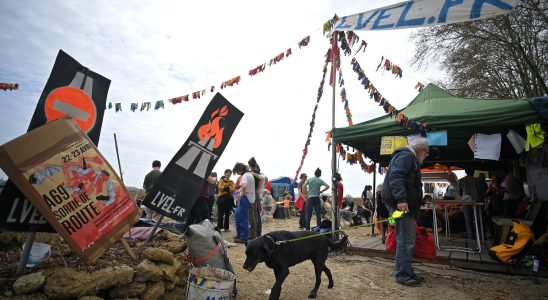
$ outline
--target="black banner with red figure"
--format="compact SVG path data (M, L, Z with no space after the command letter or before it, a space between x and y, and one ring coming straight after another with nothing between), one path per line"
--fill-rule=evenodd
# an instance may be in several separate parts
M66 116L70 114L80 127L96 145L98 145L106 103L107 95L110 84L110 80L90 70L63 51L59 50L55 63L36 107L28 129L30 131L46 123ZM23 231L37 231L54 232L37 210L25 197L9 179L0 195L0 230Z
M153 210L173 219L185 222L189 213L208 177L223 152L243 115L243 113L234 106L219 93L217 93L205 110L198 123L187 140L165 168L159 180L159 186L150 191L142 203Z

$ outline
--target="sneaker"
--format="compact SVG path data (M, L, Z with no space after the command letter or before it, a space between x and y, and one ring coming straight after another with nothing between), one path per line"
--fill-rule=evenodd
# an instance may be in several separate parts
M401 281L403 282L397 281L398 285L399 284L410 287L417 287L421 285L421 282L414 278L412 278L406 281Z
M247 241L241 240L237 238L235 238L234 240L234 244L235 243L247 244Z
M414 279L419 282L421 283L425 281L426 280L425 277L424 277L420 275L415 274L413 277L413 279Z

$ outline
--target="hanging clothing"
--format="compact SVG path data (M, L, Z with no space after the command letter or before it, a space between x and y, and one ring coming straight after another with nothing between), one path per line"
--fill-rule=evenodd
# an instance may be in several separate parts
M164 109L164 104L163 100L160 100L156 101L154 109L157 110L161 108Z
M527 138L525 148L526 151L529 151L531 149L537 148L542 146L544 142L544 137L546 133L542 128L541 124L539 123L535 123L537 124L530 124L526 125Z

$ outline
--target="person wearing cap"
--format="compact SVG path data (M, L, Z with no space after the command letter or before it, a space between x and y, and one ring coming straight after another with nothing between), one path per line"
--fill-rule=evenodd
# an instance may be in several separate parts
M383 201L391 215L396 211L403 212L403 216L395 220L396 224L396 241L395 270L394 275L397 283L409 287L420 286L424 278L415 274L412 264L416 238L415 219L420 209L422 201L422 188L420 167L429 154L429 148L428 141L424 138L418 138L411 141L409 145L395 150L392 154L383 185L383 192L382 190Z

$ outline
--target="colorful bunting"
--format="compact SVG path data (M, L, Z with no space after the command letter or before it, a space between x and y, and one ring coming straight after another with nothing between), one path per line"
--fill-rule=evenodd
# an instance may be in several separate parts
M383 74L385 70L386 71L391 71L392 74L395 74L396 79L398 77L402 78L402 74L403 72L401 68L394 64L389 60L384 58L384 56L381 57L381 61L375 70L378 71L382 64L383 68ZM384 64L383 62L384 59Z
M259 73L264 71L266 66L266 64L261 64L263 65L260 65L253 69L249 70L249 73L247 73L251 76L253 76Z
M359 47L355 53L354 55L356 55L362 48L363 46L363 52L365 52L365 50L367 47L367 42L364 40L363 39ZM350 30L349 32L351 32Z
M164 104L163 100L159 100L157 101L156 101L155 105L154 110L157 110L161 108L164 109Z
M16 82L15 84L9 83L0 83L0 89L1 89L5 91L10 90L10 91L14 90L18 90L19 86Z
M182 102L188 102L190 98L195 99L199 99L206 94L207 90L208 91L213 94L215 90L215 86L212 86L208 89L203 89L199 90L187 95L170 98L167 101L173 104L178 104ZM288 47L288 49L269 60L268 66L271 66L280 62L286 57L288 57L293 54L292 49ZM228 87L232 87L234 84L238 84L241 80L241 76L237 76L221 83L220 88L223 89ZM264 63L248 71L248 76L254 76L264 71L266 67L267 63ZM15 84L0 83L0 89L17 89L19 85ZM307 46L310 42L310 35L301 40L298 44L299 48ZM122 103L118 102L115 104L116 112L123 110L122 109ZM163 108L163 100L160 108ZM133 103L130 105L137 104L138 103ZM136 108L131 111L134 111L138 108Z
M281 61L285 57L285 53L283 52L279 54L278 55L271 59L270 60L268 65L271 66L273 64L275 64Z
M308 36L304 38L298 43L299 47L299 48L304 47L308 45L310 41L310 36Z
M366 163L364 157L363 153L361 151L357 151L353 153L344 150L342 144L337 144L336 148L337 152L342 159L347 161L346 162L351 165L358 164L359 164L362 170L367 173L370 174L374 172L375 172L375 166L373 163L369 164Z
M374 99L375 102L379 103L379 106L382 106L386 113L392 117L396 116L398 122L404 127L408 129L412 129L414 133L419 133L424 136L428 128L427 122L422 123L417 121L411 120L392 106L387 99L383 97L381 93L377 90L367 77L357 61L354 57L351 62L352 68L358 75L358 80L361 80L361 84L368 90L371 99Z
M323 34L325 37L326 33L332 32L331 31L335 24L338 19L338 16L335 14L333 18L324 23L323 28Z
M146 109L148 111L151 107L151 102L144 102L141 104L141 108L140 111L142 111Z
M423 88L424 90L425 85L420 82L418 82L415 87L416 90L417 88L419 93L422 92Z
M331 47L326 53L325 57L326 57L325 63L324 63L322 79L319 86L318 91L317 98L317 102L313 110L312 119L310 123L310 128L304 148L302 151L302 157L299 165L295 174L294 180L296 181L299 173L300 173L305 158L308 152L308 147L310 144L315 123L315 116L318 106L320 100L323 94L323 87L325 82L325 78L327 73L327 68L330 58Z
M231 87L235 84L239 84L240 80L240 76L236 76L238 77L235 77L222 83L220 88L223 89L227 87Z

